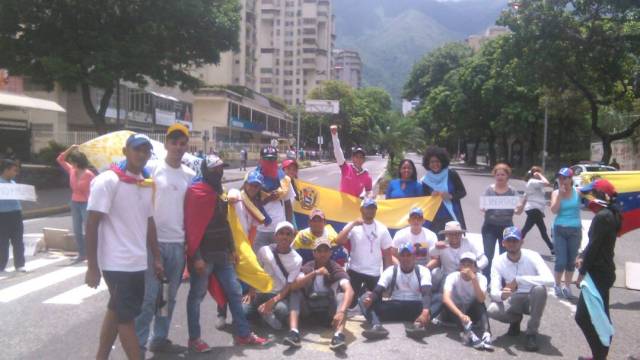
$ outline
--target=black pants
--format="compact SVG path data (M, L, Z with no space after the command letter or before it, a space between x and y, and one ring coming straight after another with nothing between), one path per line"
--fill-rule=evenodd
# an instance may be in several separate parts
M470 304L456 304L457 307L466 315L471 319L472 325L472 331L481 339L485 332L490 332L490 327L487 312L486 305L475 300ZM448 307L444 306L440 318L444 321L451 321L457 323L460 329L465 328L459 318L451 312Z
M9 244L11 244L13 251L13 257L14 267L16 268L24 267L25 263L23 236L23 221L21 211L12 211L10 212L0 212L0 271L4 271L8 261L9 255Z
M350 307L354 307L357 303L360 296L367 291L373 291L375 288L379 279L379 276L372 276L356 272L352 270L348 270L348 274L350 279L350 282L355 294L354 298Z
M548 235L546 226L544 222L544 215L541 210L537 209L532 209L526 211L527 216L525 224L522 230L523 239L530 230L531 230L534 225L536 225L544 241L550 250L553 250L553 244L550 239Z
M601 342L597 333L591 321L591 318L582 294L581 293L577 306L575 317L576 322L581 329L585 337L592 352L593 359L595 360L606 359L609 351L609 347L604 346ZM609 291L614 282L610 279L595 277L591 274L593 280L603 301L605 312L610 319L609 306Z

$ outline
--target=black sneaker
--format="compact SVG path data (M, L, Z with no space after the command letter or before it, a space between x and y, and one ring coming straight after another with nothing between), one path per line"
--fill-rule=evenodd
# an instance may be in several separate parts
M362 333L363 337L364 337L369 340L375 340L382 339L387 337L389 333L382 325L378 324L379 325L374 325L369 329L364 330Z
M507 334L509 336L519 336L521 332L520 329L520 322L516 322L510 324Z
M291 330L285 338L284 337L283 343L291 347L301 347L301 338L299 333L292 330Z
M536 352L539 348L537 342L537 336L534 334L528 334L526 337L525 350L532 352Z
M149 347L149 351L155 353L161 353L178 354L184 352L186 348L173 344L169 339L165 339L157 342L152 342Z
M346 338L344 334L340 333L338 335L334 335L331 341L330 345L330 349L337 352L346 350L347 345L346 342Z
M419 325L419 324L413 323L415 324L410 324L405 326L405 328L406 336L410 338L419 340L425 337L427 334L425 327Z

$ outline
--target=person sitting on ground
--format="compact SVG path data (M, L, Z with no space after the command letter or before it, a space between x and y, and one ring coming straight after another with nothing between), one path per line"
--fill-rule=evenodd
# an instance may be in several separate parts
M537 336L538 330L547 300L547 288L554 285L554 277L542 258L537 252L527 249L522 249L522 236L519 229L513 226L504 230L502 242L507 251L494 259L491 269L491 275L490 294L493 301L487 310L490 318L510 324L507 336L518 336L520 332L520 324L524 314L529 314L530 318L527 325L525 349L529 351L538 351Z
M365 290L373 291L377 284L382 270L392 265L392 257L391 253L392 239L386 226L375 219L377 204L375 200L367 197L362 201L360 210L362 217L346 225L338 235L336 244L343 246L349 243L351 247L348 273L354 290L358 298Z
M443 302L445 306L440 316L445 322L453 318L463 330L462 337L464 343L478 349L493 350L487 311L484 303L486 297L487 279L479 270L476 264L476 255L472 252L465 252L460 257L459 270L448 275L445 281L443 289Z
M331 260L336 261L340 266L344 266L348 258L348 254L344 248L336 243L336 239L338 235L332 226L326 223L325 214L321 210L316 208L311 211L309 215L309 227L298 232L294 240L293 247L303 259L304 264L314 259L315 241L320 238L325 238L329 241L332 251Z
M415 263L415 250L412 244L405 244L399 250L399 264L388 268L383 272L374 290L363 294L358 301L361 309L371 327L363 331L362 335L370 341L387 337L389 333L382 325L382 321L396 321L413 322L412 326L406 326L407 336L419 339L426 335L426 327L430 319L431 285L431 276L427 268ZM391 300L383 300L383 295L386 291Z
M298 277L302 263L302 258L291 247L295 231L292 224L286 221L282 221L275 226L275 244L264 246L258 251L257 257L260 264L273 280L273 285L271 293L256 293L252 288L246 298L245 296L244 310L249 318L261 317L270 327L276 330L282 329L284 323L290 320L290 306L291 302L299 301L300 293L291 291L291 286ZM284 343L295 342L299 337L299 330L289 322L291 330Z
M352 163L350 164L346 162L340 143L338 136L337 126L333 124L330 128L332 138L334 155L337 163L341 170L340 192L349 194L358 198L364 192L364 197L370 197L372 189L372 179L368 171L363 168L366 154L363 148L356 146L351 149Z
M335 331L330 344L330 348L335 351L344 351L346 347L346 339L344 333L346 318L345 314L354 297L354 292L350 284L348 275L342 267L331 259L331 244L327 238L321 237L315 240L312 260L304 264L298 278L292 287L293 290L302 289L301 303L291 305L291 318L297 320L297 316L310 316L326 324L330 324ZM299 346L299 342L291 345Z
M408 222L409 226L397 231L393 238L392 244L393 248L393 255L397 259L393 261L397 264L398 250L403 244L412 244L416 250L416 261L419 265L426 266L430 259L430 249L434 247L438 240L437 235L427 228L423 227L425 221L422 209L417 207L410 210Z

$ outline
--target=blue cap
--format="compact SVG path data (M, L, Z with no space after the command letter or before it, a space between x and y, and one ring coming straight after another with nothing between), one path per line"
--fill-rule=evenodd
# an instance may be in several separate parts
M566 177L572 177L573 175L573 171L569 168L563 167L565 168L561 168L557 173L557 175L558 175Z
M370 198L366 198L362 201L361 206L363 208L367 208L365 207L373 206L377 208L377 203L375 199Z
M149 137L143 134L133 134L128 137L128 138L126 142L126 147L131 147L135 148L145 144L150 146L151 148L152 146L151 141Z
M522 234L520 230L516 227L514 226L510 226L512 227L505 228L503 232L503 238L504 240L511 239L515 239L519 241L523 240L522 239Z
M409 214L409 217L413 216L417 216L424 217L424 214L422 209L418 207L413 207L415 208L412 208Z
M410 243L405 243L398 248L398 254L400 254L404 252L408 252L412 254L413 254L415 250L414 246Z
M258 184L263 187L264 176L258 171L254 170L250 172L249 172L247 176L246 182L252 184Z

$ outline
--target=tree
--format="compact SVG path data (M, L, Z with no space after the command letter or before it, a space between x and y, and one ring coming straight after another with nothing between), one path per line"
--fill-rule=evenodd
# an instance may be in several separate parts
M33 81L51 88L57 82L66 90L75 91L80 89L86 110L99 132L105 131L105 113L118 81L130 81L144 87L150 78L162 86L179 86L183 89L195 89L201 82L190 74L190 69L219 62L220 52L238 48L240 9L238 0L87 0L79 1L3 0L0 4L0 63L15 74L27 76ZM97 107L91 101L90 87L100 88L104 91Z
M609 162L611 155L611 141L629 137L640 124L640 119L630 120L622 129L615 131L603 127L601 121L601 110L604 106L627 110L633 101L640 97L640 57L640 9L635 1L599 0L521 0L517 9L504 13L498 23L508 26L513 32L514 45L524 65L533 69L547 88L560 88L571 86L588 102L591 130L603 143L603 162Z

